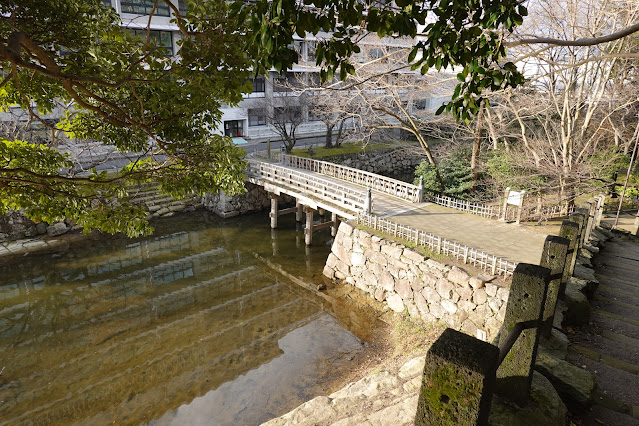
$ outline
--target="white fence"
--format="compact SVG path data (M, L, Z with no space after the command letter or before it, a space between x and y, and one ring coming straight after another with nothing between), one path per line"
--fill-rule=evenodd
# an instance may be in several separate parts
M430 194L426 197L435 204L436 204L455 209L490 218L498 218L498 213L499 209L494 206L480 203L472 202L465 200L434 194Z
M502 214L503 205L501 201L495 201L491 204L478 203L451 197L427 193L424 197L435 204L493 219L498 219L504 216L507 221L512 221L516 220L518 207L514 206L507 206L505 215ZM573 212L574 207L570 205L566 214L564 207L560 205L550 205L539 208L531 200L529 205L524 205L521 218L522 221L546 220L554 218L566 216Z
M489 272L494 275L498 274L506 276L511 276L516 266L516 263L483 252L443 238L394 222L374 216L361 213L357 216L358 224L360 224L374 229L414 243L427 248L431 251L448 256L453 256L467 264L471 264L479 267Z
M364 209L366 198L366 193L362 191L358 191L331 181L307 174L301 171L293 170L275 164L252 160L249 160L246 172L248 176L264 180L279 185L305 197L320 197L324 200L334 201L344 208L355 213L356 212Z
M284 157L284 164L292 167L315 172L364 186L383 193L414 203L422 201L422 189L418 186L394 179L361 170L328 162L301 157L286 155Z

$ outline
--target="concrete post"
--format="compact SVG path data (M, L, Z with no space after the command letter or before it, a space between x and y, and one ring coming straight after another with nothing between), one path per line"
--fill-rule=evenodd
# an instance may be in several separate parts
M278 220L278 203L279 197L273 194L270 195L271 203L271 209L270 214L271 224L271 228L273 229L277 228Z
M424 202L424 197L423 178L424 180L423 176L420 176L419 183L419 189L418 198L418 202Z
M499 352L497 347L468 335L448 328L442 334L433 344L427 353L415 420L415 425L420 426L449 425L487 425L495 383L495 372L498 364Z
M597 198L598 202L597 203L597 207L595 215L595 226L600 226L601 220L603 214L605 203L606 196L604 195L599 195Z
M333 223L333 225L331 227L331 234L334 238L336 235L338 230L339 224L339 219L336 213L332 212L331 216L331 220Z
M372 189L368 188L366 197L364 205L364 209L365 213L370 215L372 212L372 197L371 190Z
M586 228L588 216L588 209L584 208L576 208L574 213L569 217L569 220L573 220L573 216L580 215L583 219L577 219L581 225L580 228L579 250L583 245L586 240Z
M550 281L548 287L545 305L542 317L541 334L549 338L552 330L552 329L558 294L564 275L565 266L567 259L567 254L571 241L568 239L558 236L548 236L545 241L540 266L547 268L551 271Z
M564 220L559 232L559 236L568 239L570 243L568 248L563 277L559 288L558 297L560 300L564 296L567 279L572 276L578 254L579 248L580 232L581 226L578 220L583 218L577 214L570 217L574 220Z
M302 222L303 218L303 205L298 201L300 200L296 200L296 207L297 209L295 214L295 218L296 222Z
M309 207L305 207L304 212L305 210L306 217L305 238L305 242L306 246L310 246L312 244L313 226L313 218L314 210Z
M539 325L543 314L550 274L550 270L541 266L529 264L519 263L513 274L510 292L500 338L500 347L505 341L510 331L520 322L531 322ZM497 370L497 389L500 394L520 405L524 405L528 401L532 379L532 374L537 352L540 334L536 327L523 331L510 350Z

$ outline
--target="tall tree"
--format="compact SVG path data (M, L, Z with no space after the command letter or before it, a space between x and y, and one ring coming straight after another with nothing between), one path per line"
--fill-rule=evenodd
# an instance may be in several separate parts
M181 16L177 8L167 1L180 31L179 52L173 57L148 26L135 34L121 27L119 15L100 0L7 0L0 3L0 109L18 106L28 113L30 120L40 122L54 131L61 130L68 137L99 141L123 151L142 153L139 158L116 174L94 173L76 176L71 161L55 149L56 140L50 137L45 144L3 137L0 141L0 210L23 209L30 218L49 221L71 218L86 229L97 228L109 232L121 231L133 236L150 230L143 211L127 202L127 185L155 178L164 192L177 197L190 193L222 190L234 193L242 190L243 153L223 137L213 134L211 130L219 124L221 104L235 105L249 89L246 83L248 62L242 52L239 34L227 18L226 2L221 0L189 1L187 16ZM54 125L44 118L60 104L67 104L62 120ZM151 16L163 0L157 0Z

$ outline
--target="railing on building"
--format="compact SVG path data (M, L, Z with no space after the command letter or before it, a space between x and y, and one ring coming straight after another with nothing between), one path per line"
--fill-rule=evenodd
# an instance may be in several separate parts
M422 201L422 190L420 186L410 184L405 182L357 169L333 163L307 158L289 155L285 155L283 163L288 166L311 171L364 186L376 191L414 203Z
M277 184L294 192L305 197L320 197L325 200L331 200L337 203L342 207L355 213L365 208L366 194L364 191L359 191L319 177L307 174L301 171L291 169L275 164L252 160L249 160L246 172L249 177L261 179Z
M357 223L414 243L437 253L453 257L462 261L466 264L471 264L491 273L507 276L511 276L517 264L500 257L488 254L476 249L451 241L445 239L441 237L403 225L376 216L360 213L357 218Z

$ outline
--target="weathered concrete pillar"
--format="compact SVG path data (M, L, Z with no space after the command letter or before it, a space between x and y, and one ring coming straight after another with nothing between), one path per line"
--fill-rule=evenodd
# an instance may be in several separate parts
M278 220L278 205L279 197L273 194L270 194L271 206L270 216L271 222L271 228L273 229L277 228Z
M296 200L296 210L297 208L295 215L296 222L302 222L303 218L303 205L298 201L300 200Z
M563 279L568 250L571 243L571 240L558 236L548 236L545 241L540 266L547 268L551 271L550 280L548 287L545 305L543 312L541 330L542 335L549 337L552 330L554 316L559 290Z
M277 233L278 232L273 229L271 229L271 230L272 252L273 256L277 256L279 253L279 246L277 237L278 237Z
M304 210L306 217L305 238L305 244L309 247L312 243L313 227L313 218L314 210L309 207L305 207Z
M550 275L549 269L536 265L519 263L514 271L500 339L500 347L507 340L507 336L517 323L524 322L539 326L542 317ZM536 327L523 331L510 350L497 370L497 391L505 397L521 405L525 405L529 397L533 368L536 357L540 334Z
M331 220L333 223L333 225L331 227L331 236L335 237L337 233L339 225L339 219L336 213L332 212L331 216Z
M448 328L442 334L433 344L427 353L415 420L415 425L420 426L447 425L487 425L495 383L495 373L498 363L499 351L497 347L468 335Z
M570 218L574 220L564 220L559 232L559 236L568 239L570 242L567 254L563 277L559 289L558 296L559 300L563 298L565 291L566 283L569 277L571 277L574 270L579 249L580 233L581 229L579 219L582 219L581 216L575 215Z

